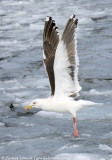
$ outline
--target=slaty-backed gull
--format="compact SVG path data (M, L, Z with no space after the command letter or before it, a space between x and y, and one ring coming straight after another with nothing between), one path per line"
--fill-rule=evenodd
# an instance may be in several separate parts
M78 81L78 68L79 62L78 60L77 49L76 30L78 22L78 19L76 19L74 13L69 19L62 34L63 35L60 35L57 27L56 26L55 21L51 18L53 17L47 17L45 23L44 31L43 36L43 41L44 55L43 53L45 67L48 74L50 84L51 88L51 96L47 98L43 99L37 99L33 101L30 105L25 108L25 110L28 110L33 107L44 110L48 111L59 112L68 112L72 114L73 118L74 137L78 137L77 123L76 112L80 109L84 107L94 105L98 105L98 103L90 102L92 101L79 100L75 100L75 98L78 95L81 88Z

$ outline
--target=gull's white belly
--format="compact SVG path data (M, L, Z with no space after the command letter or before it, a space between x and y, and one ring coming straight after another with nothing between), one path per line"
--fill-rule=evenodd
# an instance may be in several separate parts
M88 106L98 105L98 103L95 103L90 101L80 100L76 101L70 98L66 97L62 98L51 98L45 99L41 101L41 106L43 107L40 107L44 110L56 112L70 112L73 116L74 114L75 113L82 108Z
M75 101L68 101L70 100L66 101L67 100L63 101L65 100L60 100L56 99L58 100L51 100L49 104L48 102L48 106L46 106L46 110L56 112L67 112L71 110L71 109L75 110Z
M66 106L60 104L58 105L59 104L55 105L53 103L51 108L50 106L50 111L59 112L68 112L67 108L66 107Z

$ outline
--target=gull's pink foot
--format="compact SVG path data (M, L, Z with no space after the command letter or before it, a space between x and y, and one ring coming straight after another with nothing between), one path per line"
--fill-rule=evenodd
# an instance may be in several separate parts
M79 133L77 129L77 118L74 118L73 116L73 122L74 134L74 138L77 138L79 135Z
M77 138L79 135L79 133L77 129L74 129L74 138Z

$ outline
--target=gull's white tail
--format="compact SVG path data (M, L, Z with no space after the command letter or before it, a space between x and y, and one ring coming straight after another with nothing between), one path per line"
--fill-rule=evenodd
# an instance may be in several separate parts
M95 105L99 106L102 106L104 104L102 103L96 103L91 101L81 100L79 101L81 102L83 106L97 106Z
M82 100L80 100L76 102L76 105L75 110L77 111L81 109L82 108L88 107L91 106L102 106L104 104L102 103L97 103L90 101Z

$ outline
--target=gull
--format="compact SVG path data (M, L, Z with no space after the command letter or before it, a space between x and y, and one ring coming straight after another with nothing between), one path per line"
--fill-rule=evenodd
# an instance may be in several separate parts
M79 62L77 52L76 27L77 29L78 19L76 19L74 14L72 15L71 15L68 21L62 34L60 34L58 28L55 23L55 22L52 18L52 17L47 16L45 23L43 35L43 47L44 51L43 56L43 60L48 76L50 84L51 92L51 96L47 98L34 100L30 105L25 108L25 110L28 110L32 108L32 107L48 111L63 113L61 112L70 112L73 118L73 131L74 137L78 137L79 133L77 127L77 121L76 112L80 110L82 107L98 105L100 104L91 101L81 100L76 100L76 98L79 94L81 87L78 80L78 68Z

